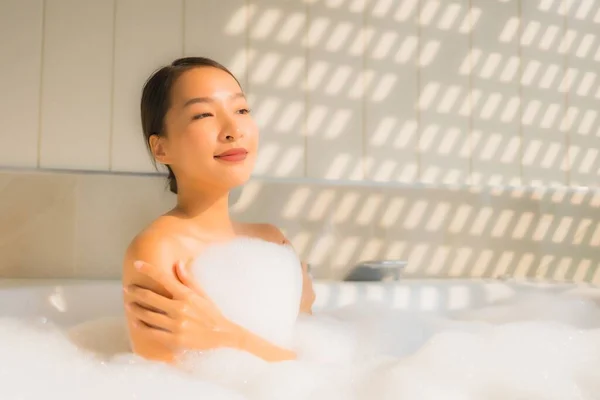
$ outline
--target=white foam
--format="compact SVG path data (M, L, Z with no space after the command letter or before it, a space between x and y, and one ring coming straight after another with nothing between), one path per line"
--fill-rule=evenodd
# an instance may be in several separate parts
M53 396L63 399L164 399L166 395L179 399L326 400L414 399L425 400L492 400L517 399L540 400L591 400L600 399L600 307L591 300L532 290L524 295L484 309L456 312L447 316L392 311L370 307L349 307L317 314L313 317L302 316L291 328L292 343L299 356L297 361L271 364L243 352L225 349L198 354L190 353L177 368L144 360L128 353L125 322L115 318L91 321L66 331L48 324L0 318L0 399L36 399ZM259 274L244 281L249 285L256 305L277 295L263 288L287 282L281 289L297 290L298 276L291 268L280 274ZM244 242L235 257L251 271L267 256L284 263L285 257ZM224 292L227 281L203 281L239 314L246 310L247 303L239 300L237 291ZM257 331L278 324L273 319L295 313L289 304L275 312L275 316L258 315ZM222 254L221 266L233 257ZM220 251L232 250L225 246Z
M9 399L30 400L51 397L59 397L66 400L76 399L105 400L109 398L128 399L163 399L167 394L179 399L194 399L204 395L211 399L236 400L245 398L231 390L196 379L174 368L158 363L149 362L129 354L124 354L105 361L94 354L78 348L74 343L70 342L65 332L51 325L40 325L12 319L0 319L0 392L0 398Z
M294 324L298 314L302 284L301 265L292 248L256 239L240 238L233 241L209 247L195 260L192 266L192 273L210 298L214 301L226 317L267 339L282 346L287 346L291 343Z
M555 321L525 321L502 323L436 321L411 319L411 326L394 326L397 333L407 328L405 336L399 335L396 342L411 342L415 348L410 354L400 357L373 354L368 359L354 351L367 339L349 331L345 337L342 327L349 327L360 320L361 313L354 322L332 323L331 317L313 320L302 327L302 338L295 343L307 347L298 361L270 364L248 354L226 349L199 354L190 354L179 369L146 361L127 353L112 353L111 357L81 349L62 331L50 325L37 325L29 322L5 319L0 321L0 382L0 397L10 399L39 399L48 393L59 394L64 399L105 399L112 396L122 399L144 398L158 399L168 395L179 399L194 398L229 399L396 399L400 398L435 399L514 399L521 398L545 400L600 399L600 387L596 374L600 366L600 330L586 329ZM107 325L102 328L108 343L101 343L99 337L86 343L94 342L99 349L111 349L112 338L117 338L122 330L114 321L103 320ZM438 325L426 335L411 335L424 330L414 329L415 322L424 326Z

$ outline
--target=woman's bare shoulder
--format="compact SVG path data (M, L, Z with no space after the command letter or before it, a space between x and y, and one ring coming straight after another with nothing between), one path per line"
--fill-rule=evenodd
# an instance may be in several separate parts
M124 278L137 276L134 269L134 262L140 260L159 267L170 268L172 264L181 253L181 246L178 240L178 233L181 229L176 218L165 216L161 216L142 229L131 241L126 249L123 266L123 272Z
M178 229L178 221L174 218L166 215L158 218L142 229L131 241L128 248L135 251L138 250L146 250L154 248L162 249L167 248L173 245L173 238Z
M252 237L279 244L287 243L287 240L279 228L274 225L267 223L244 223L236 222L236 230L238 235Z

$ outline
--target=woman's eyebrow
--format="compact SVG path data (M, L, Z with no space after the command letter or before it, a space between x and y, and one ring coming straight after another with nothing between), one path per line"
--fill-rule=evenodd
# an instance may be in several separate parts
M185 102L183 106L184 108L192 104L199 103L210 103L215 101L216 100L212 97L196 97L189 99ZM245 97L244 93L240 92L228 96L230 100L238 98L245 98Z

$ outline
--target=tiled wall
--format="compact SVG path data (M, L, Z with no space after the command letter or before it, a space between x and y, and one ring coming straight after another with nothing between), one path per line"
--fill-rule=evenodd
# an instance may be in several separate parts
M408 260L407 276L428 277L491 277L514 276L600 283L600 190L548 189L499 189L368 186L359 184L337 185L270 179L254 179L232 198L233 217L242 220L271 222L281 227L302 257L312 265L317 278L339 279L344 277L351 267L360 261L385 258ZM156 216L173 206L174 197L167 192L164 178L107 174L22 173L8 172L0 175L0 277L52 277L119 278L125 248L133 236Z
M231 67L243 83L264 136L256 176L403 182L599 186L600 96L600 3L593 0L68 0L2 0L0 8L0 94L0 165L84 170L146 172L153 170L141 138L138 116L140 90L146 77L156 68L182 55L207 55Z
M165 192L163 179L155 175L143 142L139 124L139 100L142 83L154 69L182 55L204 55L217 59L236 72L249 96L262 136L255 178L244 189L233 210L238 218L278 223L320 278L340 278L354 262L370 258L401 258L409 260L408 273L419 276L497 276L503 274L600 281L600 77L600 2L591 0L1 0L0 7L0 169L0 241L0 276L118 277L123 249L138 230L172 204L173 198ZM38 170L33 172L9 171L18 168Z

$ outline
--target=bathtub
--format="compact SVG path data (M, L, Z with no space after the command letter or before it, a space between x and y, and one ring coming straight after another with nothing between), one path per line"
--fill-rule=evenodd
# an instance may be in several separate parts
M314 308L317 311L364 303L377 303L388 308L400 310L440 313L478 308L497 301L508 299L524 291L533 288L552 293L567 293L580 294L600 301L600 287L589 284L557 283L542 281L509 281L474 279L405 279L397 282L361 282L315 281L314 286L317 298ZM28 279L12 280L0 280L0 317L43 317L61 326L71 326L90 319L123 315L121 283L117 280L48 280Z
M600 391L596 374L585 371L597 371L600 366L600 331L582 332L573 327L566 331L550 325L539 328L521 325L505 330L500 328L486 335L484 330L480 335L449 333L423 346L424 351L412 354L427 338L427 324L405 325L390 335L387 329L381 338L393 339L391 343L396 346L396 338L402 337L400 352L409 356L396 364L385 358L378 364L338 362L315 369L309 364L280 365L246 364L247 358L207 358L208 366L199 370L200 375L180 376L177 371L150 364L142 364L130 369L130 358L99 364L71 350L71 346L53 336L37 334L35 330L12 330L9 320L6 329L0 324L0 351L5 369L0 364L0 376L4 376L0 398L40 399L50 393L58 394L65 400L89 398L89 385L94 386L94 399L117 398L163 399L167 396L182 398L212 398L238 400L243 399L228 390L247 390L255 394L248 399L334 399L411 398L428 399L451 398L529 398L559 400L583 399L598 400ZM600 288L592 285L526 281L405 279L400 281L383 283L314 281L317 294L316 310L373 302L397 310L440 313L473 309L498 301L508 300L532 288L549 293L572 293L600 301ZM82 280L0 280L0 317L26 318L35 316L47 318L62 330L86 321L123 316L120 281ZM110 343L105 355L119 354L127 348L122 331L102 328L98 336L94 325L86 332L94 334L76 342L78 348L89 346L98 352L98 343ZM312 356L322 357L323 351L343 360L345 341L338 335L321 338L310 333L305 345L314 346ZM480 382L485 382L493 396L482 395ZM572 394L580 388L593 396L581 397ZM542 310L553 314L556 309L544 302ZM352 371L353 365L362 371L358 380ZM600 324L600 314L595 314L595 320Z

